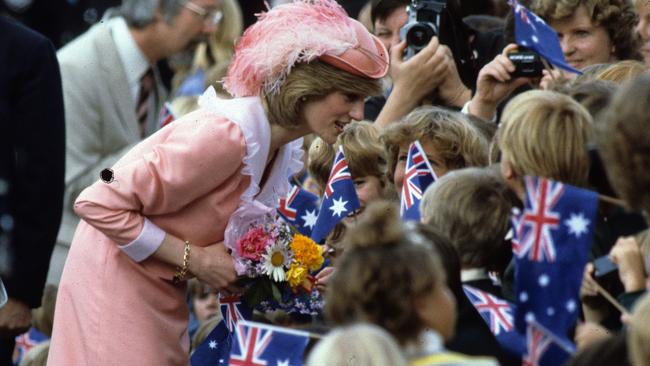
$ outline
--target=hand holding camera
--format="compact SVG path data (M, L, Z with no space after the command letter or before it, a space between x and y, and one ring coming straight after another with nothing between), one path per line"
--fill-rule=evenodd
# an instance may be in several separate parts
M470 113L489 121L493 119L499 103L517 88L534 80L532 76L520 77L514 76L518 66L507 56L518 49L516 44L510 44L504 48L501 54L496 56L495 59L486 65L480 70L477 82L477 88L476 93L472 99L469 108Z

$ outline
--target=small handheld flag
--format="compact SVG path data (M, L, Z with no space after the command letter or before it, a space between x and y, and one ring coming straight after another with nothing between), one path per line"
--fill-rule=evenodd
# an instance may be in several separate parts
M233 338L229 365L233 366L294 365L301 365L305 348L309 340L309 333L301 331L258 323L243 321L238 323L236 332Z
M320 244L335 226L340 221L361 207L358 199L354 185L345 157L342 146L339 146L339 149L335 157L323 197L317 220L312 231L311 239Z
M286 197L281 199L279 203L278 212L283 218L299 232L304 235L309 236L316 222L318 215L318 196L305 190L298 186L292 185Z
M420 220L419 205L425 190L427 189L430 184L437 180L435 173L429 163L427 156L424 152L419 141L415 141L410 144L408 152L401 194L400 215L404 220Z
M515 39L517 44L532 49L547 60L552 64L558 67L573 73L581 74L581 72L570 66L566 61L556 32L541 18L520 4L515 0L511 0L510 4L513 8L513 12L515 23Z

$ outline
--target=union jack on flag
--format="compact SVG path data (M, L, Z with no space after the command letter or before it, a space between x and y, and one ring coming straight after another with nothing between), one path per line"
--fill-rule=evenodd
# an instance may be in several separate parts
M167 125L176 119L176 118L172 110L171 105L169 102L165 102L160 112L159 121L159 128L161 128Z
M333 186L335 183L346 179L352 179L350 173L349 168L345 159L342 146L339 146L339 150L336 155L335 158L326 187L324 195L324 199L330 198L331 195L334 189Z
M304 235L309 236L318 216L318 205L319 197L313 193L309 192L298 186L293 185L285 198L280 199L279 206L277 210L280 215L299 232Z
M529 324L526 337L527 351L522 361L522 366L541 366L541 360L547 350L551 344L552 340L539 329L533 325Z
M517 234L512 242L514 254L520 258L526 256L533 262L553 262L556 258L556 250L553 236L551 231L560 228L560 213L554 209L564 191L564 185L559 182L555 182L544 179L534 182L530 179L526 181L527 204L522 216L515 219Z
M473 305L489 325L493 334L498 335L504 332L508 332L512 331L514 327L513 321L513 315L511 305L506 301L493 296L488 293L464 284L463 288L465 293L471 301Z
M251 322L243 321L238 323L233 342L230 357L229 365L234 366L297 365L302 365L303 353L309 339L308 333L286 328Z
M241 298L241 295L234 295L222 296L220 293L219 299L223 318L227 328L230 333L234 332L236 326L240 321L252 318L252 310L245 304Z
M404 220L414 220L419 221L420 217L419 208L419 204L422 198L424 192L430 184L437 180L435 173L429 163L428 158L424 152L419 141L415 141L410 144L408 151L401 194L400 215Z

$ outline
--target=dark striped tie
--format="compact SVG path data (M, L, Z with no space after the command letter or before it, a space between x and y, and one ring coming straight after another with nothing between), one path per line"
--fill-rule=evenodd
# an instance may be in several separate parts
M155 81L152 68L148 68L145 74L141 77L140 82L140 88L138 98L138 102L136 108L136 113L139 124L139 128L141 137L145 137L145 132L148 113L149 102L149 96L153 89Z

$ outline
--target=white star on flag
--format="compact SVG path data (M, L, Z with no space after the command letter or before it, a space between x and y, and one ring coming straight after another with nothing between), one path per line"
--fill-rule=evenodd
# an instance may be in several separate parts
M581 235L587 233L587 228L590 223L590 221L584 217L583 213L581 212L577 214L571 212L570 218L564 221L564 224L568 226L569 230L569 234L573 234L576 238L580 239Z
M569 300L566 305L566 307L567 311L572 312L574 312L576 309L576 304L574 300Z
M210 350L211 349L215 349L217 346L217 342L215 340L211 340L208 345L209 345Z
M289 361L289 359L282 361L278 360L277 362L277 366L290 366Z
M316 210L306 210L306 214L303 216L301 216L302 220L305 222L304 226L308 227L312 230L317 220Z
M349 202L347 201L343 201L342 197L340 197L339 200L334 199L332 205L329 209L333 211L333 215L337 215L340 218L342 213L347 211L346 207L344 206Z
M538 282L541 287L545 287L549 284L550 280L549 276L545 274L541 274L538 280Z

